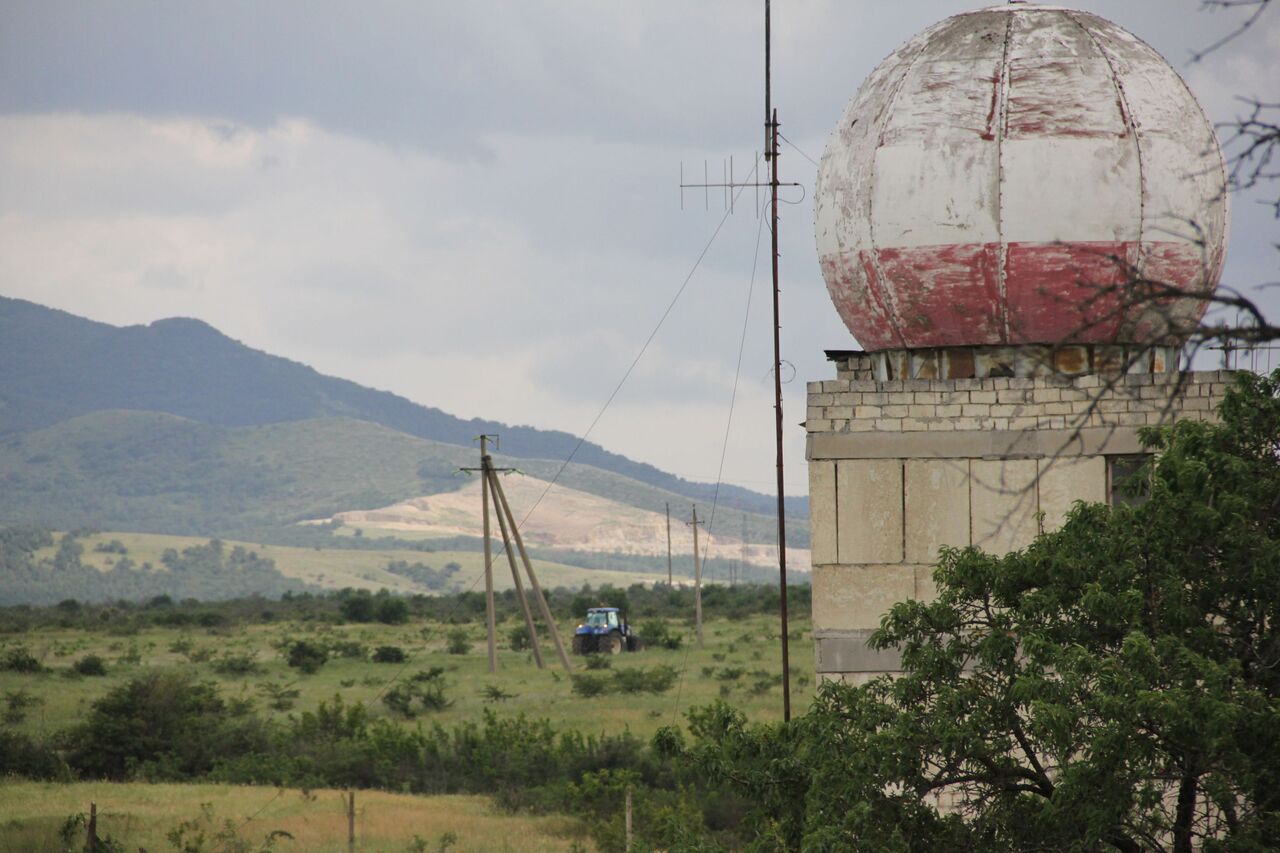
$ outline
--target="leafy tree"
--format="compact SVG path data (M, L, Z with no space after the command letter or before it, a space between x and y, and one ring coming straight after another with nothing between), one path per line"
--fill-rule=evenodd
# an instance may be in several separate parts
M730 786L754 805L750 818L762 845L796 850L877 849L1280 850L1280 593L1280 377L1241 376L1221 407L1222 425L1186 421L1143 433L1155 455L1145 471L1149 498L1139 506L1076 505L1061 529L1004 558L969 549L944 552L935 574L937 601L900 603L886 616L871 643L901 650L903 675L858 686L828 685L809 714L788 726L750 728L739 713L721 705L693 715L691 760L711 781Z
M242 752L253 743L251 719L240 720L242 710L225 703L212 684L199 682L187 673L172 671L152 671L119 686L94 703L86 720L66 734L67 759L72 768L87 777L121 779L140 774L171 778L186 778L208 772L220 756Z

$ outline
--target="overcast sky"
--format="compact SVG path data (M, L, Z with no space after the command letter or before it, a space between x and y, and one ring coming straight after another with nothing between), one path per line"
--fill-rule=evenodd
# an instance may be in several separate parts
M715 178L730 154L738 177L748 172L763 135L762 3L752 1L528 0L445 2L4 2L0 2L0 292L123 326L176 315L198 317L248 345L457 414L583 432L647 338L723 217L722 201L689 194L680 209L679 168L699 177L706 159ZM590 437L611 449L699 481L716 476L760 222L749 191L723 228L639 366ZM775 102L792 148L783 148L782 178L811 186L826 137L869 70L916 32L946 16L983 5L962 0L778 0L774 4ZM1189 52L1231 29L1240 14L1204 14L1199 0L1078 0L1150 42L1177 66L1216 121L1238 114L1237 94L1277 98L1280 79L1280 14L1272 12L1258 27L1200 64L1189 64ZM804 381L834 377L822 349L856 347L829 302L815 259L808 193L794 192L782 220L783 347L788 362L788 492L806 492L803 446ZM764 492L773 482L767 255L761 252L725 478ZM1256 199L1236 198L1226 282L1246 290L1276 279L1280 225ZM1280 317L1280 298L1272 291L1261 298Z

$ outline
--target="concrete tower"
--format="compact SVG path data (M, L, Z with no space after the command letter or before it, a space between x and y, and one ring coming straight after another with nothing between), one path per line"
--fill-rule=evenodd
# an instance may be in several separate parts
M922 32L884 61L865 82L840 120L822 159L814 198L818 256L835 308L865 351L828 351L838 378L809 384L807 422L812 526L814 622L818 671L823 677L857 680L899 668L896 654L868 650L865 641L886 609L899 599L931 597L931 570L940 546L974 545L995 554L1018 548L1059 523L1074 500L1110 501L1113 485L1141 451L1137 428L1175 418L1210 418L1229 378L1219 373L1178 373L1180 346L1205 310L1224 263L1227 221L1225 164L1211 125L1185 83L1158 53L1121 28L1096 16L1055 6L1012 3L952 17Z

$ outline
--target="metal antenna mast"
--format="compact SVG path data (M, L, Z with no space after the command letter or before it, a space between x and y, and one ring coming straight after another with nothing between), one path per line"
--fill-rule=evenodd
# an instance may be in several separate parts
M778 544L781 617L781 643L784 720L790 721L791 715L789 661L789 643L784 483L783 416L780 344L778 198L780 186L801 186L797 182L781 183L778 176L779 142L779 120L772 101L771 76L771 1L765 0L765 141L764 159L770 166L768 181L735 182L731 167L723 183L685 184L683 178L683 165L681 165L681 203L683 209L683 189L704 188L704 196L709 194L709 188L723 188L726 195L726 206L732 211L736 189L751 187L767 189L772 252L773 364L775 403ZM704 162L704 176L709 173Z
M765 122L767 137L765 157L770 166L770 216L772 252L773 325L777 496L781 625L781 646L783 686L784 721L790 721L791 715L789 666L789 643L784 486L783 404L782 392L780 344L778 198L779 183L778 172L778 134L779 126L776 109L772 106L771 79L771 1L765 0Z

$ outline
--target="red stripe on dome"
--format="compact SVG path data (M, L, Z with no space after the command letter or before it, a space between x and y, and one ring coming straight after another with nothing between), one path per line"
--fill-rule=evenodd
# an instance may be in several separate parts
M1170 321L1182 327L1202 316L1207 301L1199 293L1204 281L1215 281L1221 258L1204 259L1195 244L1176 242L1146 243L1143 277L1192 296L1152 301L1151 290L1134 285L1140 252L1135 241L1096 241L1065 243L1009 243L1004 269L1009 335L1006 339L1001 325L999 243L882 248L823 257L823 272L836 308L860 344L867 349L1072 342L1079 343L1152 342L1170 335Z

